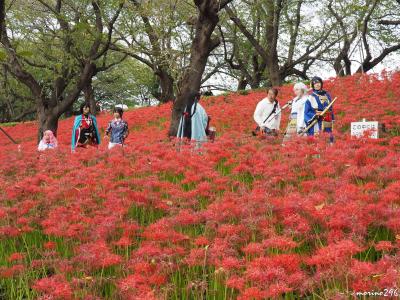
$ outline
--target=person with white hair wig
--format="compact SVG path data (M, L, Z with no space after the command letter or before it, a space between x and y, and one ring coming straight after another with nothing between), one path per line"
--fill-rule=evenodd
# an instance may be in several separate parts
M299 82L295 84L293 89L295 94L295 98L291 102L291 112L289 117L289 121L284 137L283 142L290 140L294 136L303 130L306 126L304 119L304 112L305 104L309 97L308 93L309 89L303 82Z

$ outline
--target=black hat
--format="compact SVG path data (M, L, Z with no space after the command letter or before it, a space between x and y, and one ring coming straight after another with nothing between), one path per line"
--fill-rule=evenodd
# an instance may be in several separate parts
M311 81L311 87L314 89L315 82L316 84L317 82L321 83L321 90L323 86L323 82L322 78L318 77L319 76L314 76Z

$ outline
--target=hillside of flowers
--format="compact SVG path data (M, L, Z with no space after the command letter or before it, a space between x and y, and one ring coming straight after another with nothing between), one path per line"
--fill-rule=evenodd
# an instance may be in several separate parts
M36 149L37 129L35 122L3 127L21 144L18 148L1 135L0 162L0 299L266 299L273 298L296 299L347 299L357 292L385 292L394 294L400 283L400 73L364 75L333 79L325 84L336 100L335 144L328 145L325 137L296 139L281 146L281 140L268 141L252 137L253 122L252 115L256 104L267 93L263 90L210 97L201 100L218 132L216 141L198 149L169 140L167 136L171 106L140 108L126 112L124 118L129 122L130 132L125 150L108 151L105 139L98 149L83 149L72 154L69 146L73 119L61 120L58 135L60 149L39 154ZM386 125L379 139L350 139L350 122L363 119L380 121ZM292 85L281 86L279 98L282 105L292 98ZM102 134L111 116L108 112L97 116ZM288 114L285 110L281 130L285 130Z

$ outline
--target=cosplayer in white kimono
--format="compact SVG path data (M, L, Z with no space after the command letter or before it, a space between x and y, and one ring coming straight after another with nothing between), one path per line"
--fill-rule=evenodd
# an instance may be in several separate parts
M267 97L263 99L257 104L253 117L258 126L256 129L257 132L259 130L266 135L276 135L280 128L281 116L281 111L279 103L276 99L278 93L278 89L270 88Z
M205 110L199 102L200 98L200 93L197 93L194 97L195 99L193 104L188 104L180 120L179 126L178 128L177 137L181 138L185 138L199 142L207 141L207 134L206 134L208 123L208 116Z
M289 118L289 122L285 134L283 142L285 142L289 140L295 135L302 131L306 126L304 118L304 114L305 104L309 97L308 92L308 87L304 83L300 82L294 85L294 92L296 96L291 102L291 112Z

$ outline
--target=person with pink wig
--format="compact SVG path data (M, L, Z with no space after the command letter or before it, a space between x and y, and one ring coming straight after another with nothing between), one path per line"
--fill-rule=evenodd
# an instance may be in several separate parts
M50 130L46 130L43 135L43 137L38 146L38 151L44 151L49 149L53 149L57 148L58 145L56 137L55 137L53 132Z

